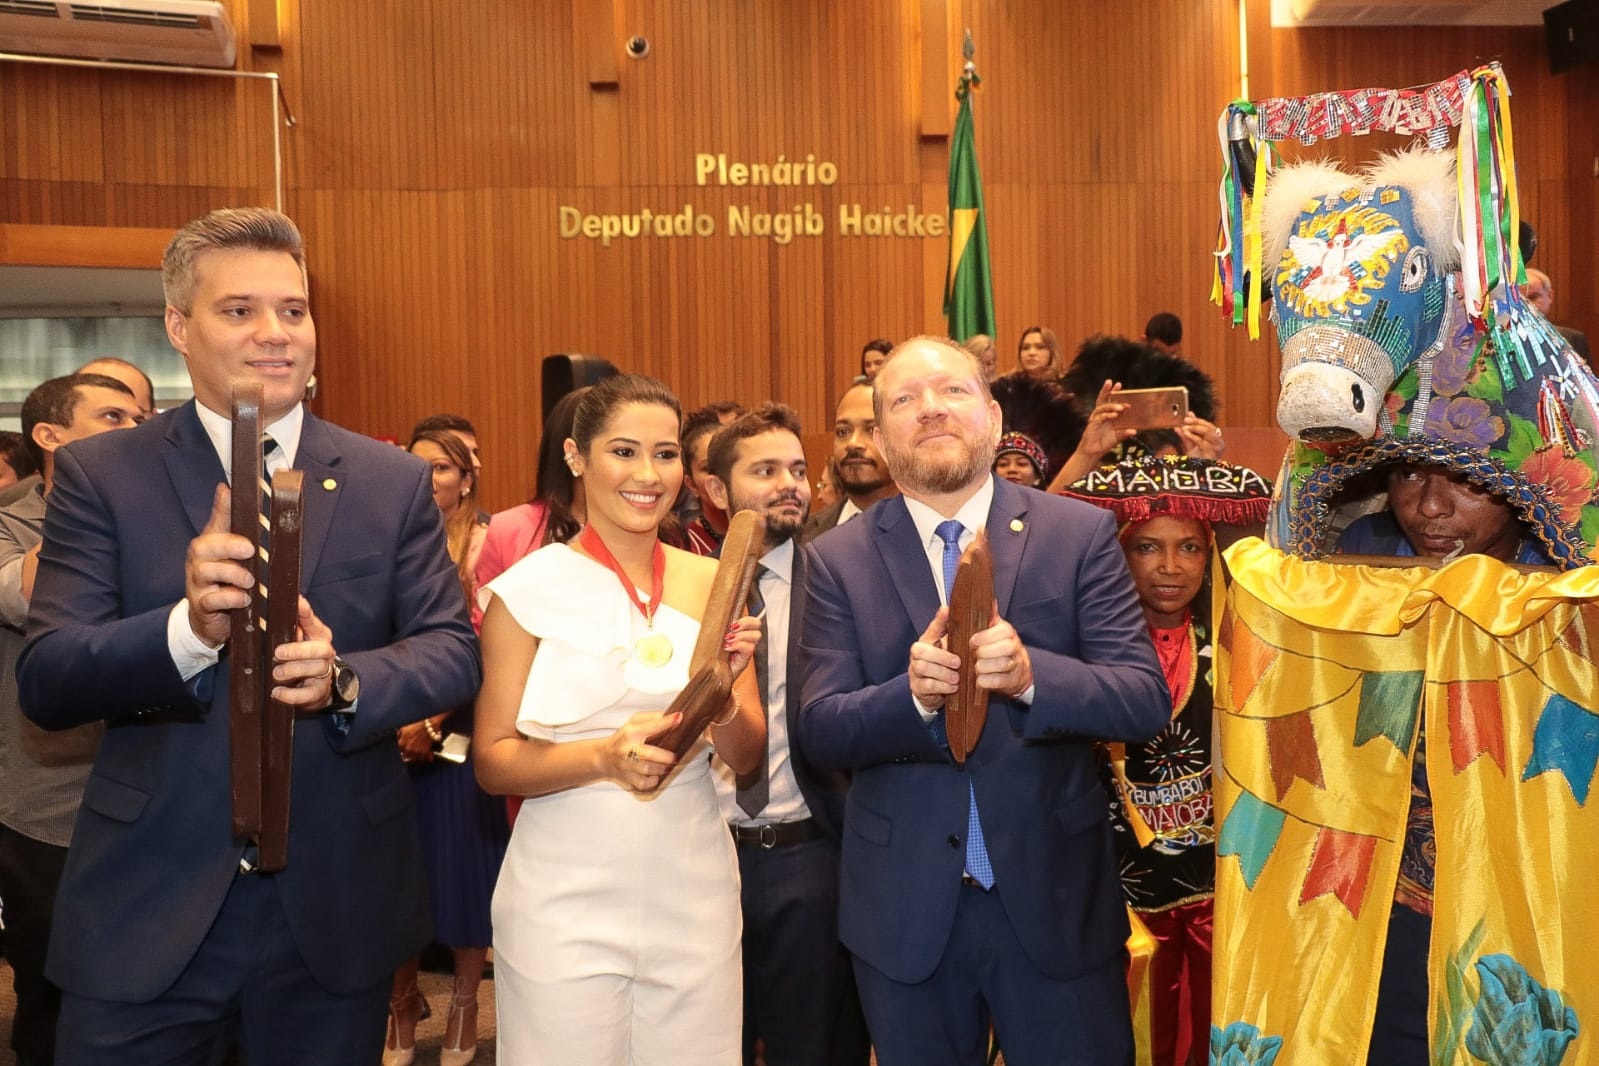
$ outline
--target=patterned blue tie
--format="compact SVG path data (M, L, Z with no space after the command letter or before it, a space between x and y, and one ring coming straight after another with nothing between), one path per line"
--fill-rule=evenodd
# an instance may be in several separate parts
M994 877L979 818L974 786L969 781L969 802L966 859L966 872L986 890L994 885ZM961 553L959 541L964 528L959 521L951 519L940 524L935 532L943 543L942 566L944 581L944 599L947 604L952 589ZM970 654L970 649L960 649L956 652L964 657Z

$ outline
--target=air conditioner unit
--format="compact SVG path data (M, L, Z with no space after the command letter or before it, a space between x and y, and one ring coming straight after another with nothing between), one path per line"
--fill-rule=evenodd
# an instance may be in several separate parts
M0 0L0 51L106 60L117 60L187 66L232 68L235 62L236 42L233 26L223 5L213 0L100 0L94 3L47 0Z

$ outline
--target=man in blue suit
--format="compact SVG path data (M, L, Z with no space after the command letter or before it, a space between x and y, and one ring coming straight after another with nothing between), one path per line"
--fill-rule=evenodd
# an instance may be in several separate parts
M47 974L64 991L57 1059L72 1066L205 1062L235 1026L250 1063L361 1063L380 1058L390 976L429 936L411 788L392 738L398 726L470 700L480 679L477 653L424 464L403 452L323 422L301 405L316 359L300 235L288 218L267 210L215 211L178 231L163 259L167 333L188 364L197 400L128 432L82 441L58 452L26 645L18 663L23 710L46 729L105 720L105 737L86 788L59 894ZM302 586L297 613L301 639L274 649L274 696L297 707L287 868L271 875L256 870L254 849L231 832L229 743L229 615L250 601L249 543L228 531L231 389L247 381L262 385L268 471L289 464L305 473Z
M1002 420L975 359L949 341L923 337L900 344L877 376L875 399L878 443L904 496L885 501L810 545L799 743L819 766L851 770L842 859L840 935L855 957L858 984L882 1066L980 1066L990 1019L1011 1066L1134 1061L1122 948L1128 932L1094 746L1095 738L1143 742L1165 725L1171 705L1108 512L997 480L990 474ZM994 562L995 620L965 648L945 648L946 590L958 557L980 528L986 528ZM966 658L992 696L985 729L964 768L955 763L944 740L942 709Z

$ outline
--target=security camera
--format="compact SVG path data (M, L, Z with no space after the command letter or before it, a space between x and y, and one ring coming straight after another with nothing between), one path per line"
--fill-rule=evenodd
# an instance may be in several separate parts
M641 35L636 35L628 39L625 45L628 56L635 59L642 59L650 53L650 44L649 39Z

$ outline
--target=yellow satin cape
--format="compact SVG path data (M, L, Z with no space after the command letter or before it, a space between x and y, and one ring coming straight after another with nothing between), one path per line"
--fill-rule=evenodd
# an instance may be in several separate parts
M1217 874L1213 1041L1277 1066L1358 1066L1366 1060L1388 918L1398 877L1418 724L1424 726L1437 849L1428 1026L1434 1063L1527 1062L1599 1063L1599 801L1590 802L1599 752L1599 669L1599 566L1558 574L1524 574L1485 556L1470 556L1438 569L1373 567L1298 560L1251 538L1226 551L1233 580L1218 637ZM1518 1033L1543 1057L1497 1057L1496 1043Z

